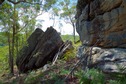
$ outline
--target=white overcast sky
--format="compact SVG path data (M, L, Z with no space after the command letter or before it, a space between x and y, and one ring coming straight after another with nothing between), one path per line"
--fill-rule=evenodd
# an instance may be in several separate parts
M50 19L50 14L46 12L47 13L45 13L41 15L36 18L38 20L44 20L42 23L41 21L42 27L41 29L44 31L48 28L46 27L49 27L53 25L53 20ZM61 34L64 35L68 34L72 35L73 33L73 29L71 25L70 24L66 24L63 20L60 20L60 21L63 25L64 26L60 28L62 28ZM54 27L59 33L60 31L59 26L58 22L59 24L59 19L57 17L56 19L56 23ZM77 33L76 34L77 36Z

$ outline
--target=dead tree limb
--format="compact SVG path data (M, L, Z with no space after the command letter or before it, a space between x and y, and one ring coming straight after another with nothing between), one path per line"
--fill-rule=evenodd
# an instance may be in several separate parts
M71 43L71 42L67 40L59 49L58 53L56 54L53 60L52 65L54 65L58 58L58 57L62 56L65 51L70 47Z
M88 57L92 58L91 57L91 53L89 56L88 53L88 52L92 52L93 47L99 42L99 40L97 41L96 42L90 49L91 50L87 50L84 55L86 56L84 56L78 61L76 63L69 73L65 78L64 80L67 80L70 74L71 76L72 74L77 67L83 62L86 61L86 66L85 67L89 66L88 65Z

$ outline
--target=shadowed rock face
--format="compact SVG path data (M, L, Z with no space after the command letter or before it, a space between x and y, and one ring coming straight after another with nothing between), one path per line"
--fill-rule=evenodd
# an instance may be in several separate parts
M63 43L63 42L60 36L57 32L56 30L51 27L49 28L44 32L40 29L36 29L31 35L28 39L27 42L28 42L26 47L25 45L21 50L18 56L17 55L16 63L19 70L19 71L24 73L28 71L29 70L37 69L45 65L48 61L52 61L55 55L58 51L60 47Z
M77 22L76 21L77 32L79 33L81 41L83 42L83 44L91 46L91 45L95 44L95 43L98 39L100 40L97 44L96 46L105 47L115 47L126 48L126 0L78 0L77 7L77 12L76 16Z
M83 44L78 50L77 57L82 58L80 57L84 57L85 59L84 63L83 64L84 67L88 65L89 68L98 68L102 70L103 72L118 73L126 73L126 71L123 71L122 68L126 67L126 0L78 0L77 6L77 10L76 19L77 20L76 25L77 31ZM89 46L92 46L95 45L91 51L90 49L91 47ZM87 56L87 60L85 57Z

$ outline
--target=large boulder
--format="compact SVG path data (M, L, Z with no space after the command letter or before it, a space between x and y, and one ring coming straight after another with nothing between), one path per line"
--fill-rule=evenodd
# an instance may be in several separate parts
M88 52L90 53L84 53L87 52L88 48L89 49L89 51L91 47L86 46L82 46L80 47L79 47L77 55L79 59L80 58L88 54L88 58L85 60L89 60L88 63L88 67L91 68L97 68L103 71L103 72L110 73L125 73L126 75L126 49L119 48L115 48L105 49L98 47L94 47L91 49L93 50ZM90 55L92 53L91 57L90 59ZM84 62L83 65L85 65L84 63L86 62Z
M31 35L28 39L27 41L27 45L22 48L18 56L17 55L16 63L18 68L20 72L24 72L23 73L28 71L30 70L37 69L44 66L48 61L52 61L55 55L58 51L60 47L61 45L62 47L63 42L60 36L57 32L56 30L51 27L49 28L44 32L40 29L36 29Z
M77 32L79 33L80 37L81 40L83 44L91 46L92 45L98 40L100 40L97 44L97 46L104 47L117 47L126 48L126 14L126 0L78 0L77 7L77 15L76 13L77 25L76 23Z
M90 68L98 68L105 72L108 72L113 73L111 72L120 73L125 73L120 70L125 69L126 69L126 0L78 0L77 7L77 13L75 17L77 21L76 22L76 29L80 37L80 39L82 42L82 46L78 49L78 53L77 55L80 59L85 58L83 65L84 67L87 66ZM89 49L92 47L93 47L93 49ZM126 71L125 72L126 74Z

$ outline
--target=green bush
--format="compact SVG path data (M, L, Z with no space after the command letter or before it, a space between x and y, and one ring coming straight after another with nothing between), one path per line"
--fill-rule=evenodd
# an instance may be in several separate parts
M1 74L5 73L5 71L8 67L8 46L2 46L4 47L0 47L0 74L3 73Z
M109 84L120 84L119 81L115 80L109 80Z
M38 84L40 82L40 78L41 78L43 74L41 72L37 74L35 71L31 71L28 75L25 80L24 79L25 84Z
M69 50L65 53L63 57L64 57L64 60L68 60L72 58L75 58L76 56L77 50L78 48L81 44L81 42L74 44L74 40L72 39L74 39L72 35L63 35L61 36L64 42L65 41L67 40L72 41L72 44L74 48ZM76 36L76 40L79 40L79 36Z
M61 35L62 40L64 41L69 40L73 42L74 42L74 38L73 35ZM79 36L75 36L76 39L75 40L78 41L79 40Z
M76 53L74 49L72 49L68 51L63 55L63 58L64 60L68 60L72 58L75 58L76 57Z
M80 73L78 70L77 74L76 74L79 80L80 84L105 84L105 78L102 72L99 72L99 71L95 69L90 69L92 70L88 70L87 72L80 71Z

